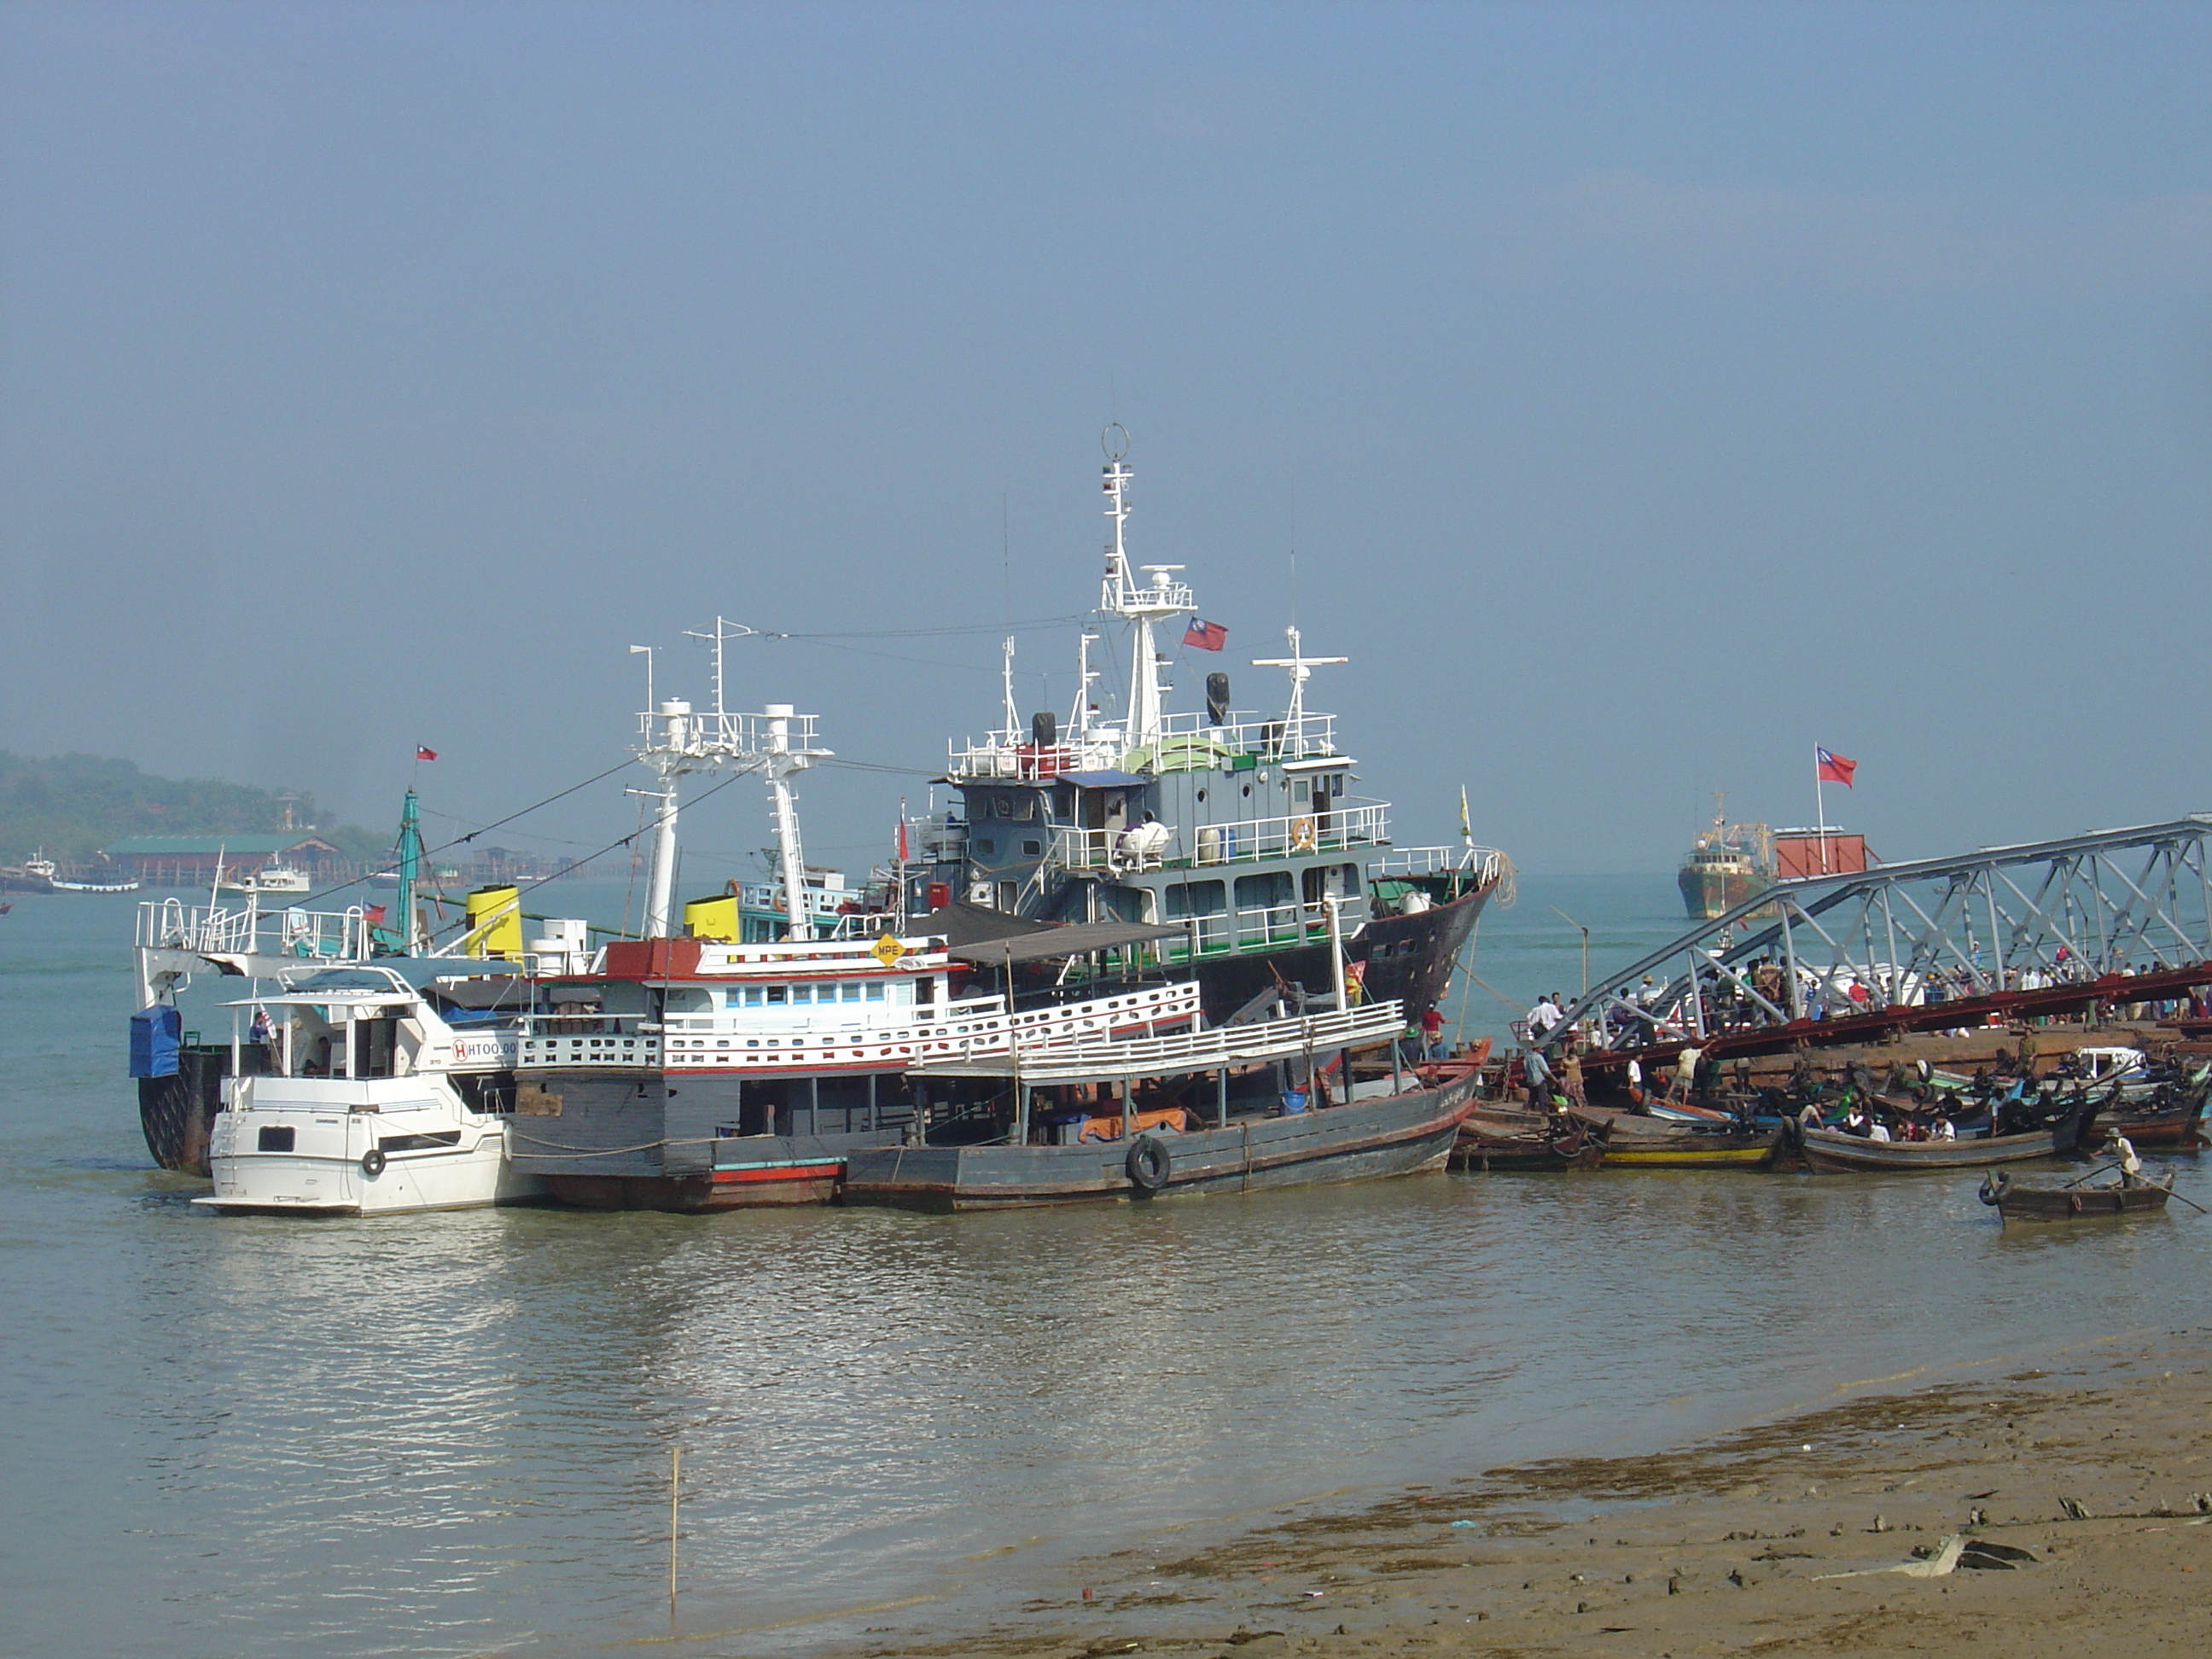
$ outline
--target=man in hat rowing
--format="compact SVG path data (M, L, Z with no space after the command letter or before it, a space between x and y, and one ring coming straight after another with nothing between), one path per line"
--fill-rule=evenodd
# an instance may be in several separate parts
M2142 1164L2133 1145L2115 1125L2107 1128L2103 1148L2105 1155L2116 1160L2122 1176L2121 1185L2125 1188L2144 1184L2142 1176Z

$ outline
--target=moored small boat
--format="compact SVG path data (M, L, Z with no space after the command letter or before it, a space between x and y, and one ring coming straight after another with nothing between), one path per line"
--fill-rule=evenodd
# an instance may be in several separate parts
M2003 1219L2067 1220L2161 1212L2172 1194L2173 1176L2170 1170L2162 1182L2139 1181L2127 1184L2063 1188L2027 1188L2016 1185L2000 1170L1985 1177L1977 1194L1984 1204L1996 1208Z
M2075 1150L2078 1139L2077 1119L2069 1117L2058 1124L2029 1132L1953 1140L1905 1141L1877 1140L1831 1129L1805 1129L1794 1137L1807 1164L1815 1172L1835 1173L1944 1170L2046 1158Z
M1603 1138L1586 1123L1487 1104L1477 1105L1462 1121L1450 1156L1450 1167L1466 1170L1585 1170L1597 1168L1606 1156Z
M1573 1116L1601 1130L1605 1146L1605 1166L1764 1168L1773 1161L1783 1140L1780 1127L1747 1129L1734 1123L1704 1123L1658 1119L1628 1112L1577 1107L1571 1109Z
M1017 1052L915 1066L916 1081L1005 1079L1022 1102L1008 1139L992 1144L856 1148L848 1155L842 1196L846 1203L948 1212L1139 1200L1194 1193L1347 1182L1442 1167L1474 1095L1472 1074L1433 1085L1403 1074L1362 1086L1348 1102L1309 1106L1307 1089L1289 1091L1274 1110L1273 1079L1279 1066L1320 1068L1324 1057L1393 1041L1404 1022L1402 1006L1393 1001L1350 1010L1184 1032L1173 1036L1024 1046ZM1212 1077L1211 1109L1136 1110L1131 1135L1119 1116L1079 1118L1064 1110L1032 1115L1028 1097L1041 1093L1079 1100L1094 1090L1118 1091L1125 1101L1139 1084ZM1265 1103L1231 1093L1257 1081L1271 1091Z

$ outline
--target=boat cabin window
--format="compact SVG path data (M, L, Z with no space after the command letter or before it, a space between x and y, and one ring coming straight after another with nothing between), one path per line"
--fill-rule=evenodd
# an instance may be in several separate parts
M879 981L872 981L866 984L865 990L865 1000L872 1002L882 1002L884 999L884 986Z
M915 980L915 1001L919 1004L933 1004L936 1000L936 978L933 975L924 975Z
M1292 782L1292 798L1295 802L1304 803L1309 799L1309 781L1304 778L1298 778Z
M778 985L765 988L765 1002L770 1006L787 1006L790 1000L788 987Z
M636 982L611 981L600 988L600 1004L602 1012L611 1016L639 1015L646 1012L647 1003L645 988Z
M664 1009L665 1013L676 1015L706 1013L713 1012L713 999L711 991L702 987L674 987L667 989L665 994Z
M1226 887L1220 880L1170 884L1165 892L1164 915L1170 920L1218 915L1226 911Z
M398 1020L393 1018L356 1018L353 1026L353 1048L349 1075L357 1078L387 1078L393 1075Z
M1290 872L1279 870L1238 877L1235 883L1235 902L1238 910L1279 908L1292 902L1292 882Z

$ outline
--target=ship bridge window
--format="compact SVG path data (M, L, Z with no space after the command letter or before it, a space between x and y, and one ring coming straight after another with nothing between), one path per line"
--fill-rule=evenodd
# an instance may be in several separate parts
M1024 839L1022 843L1022 851L1024 856L1032 857L1041 856L1042 850L1042 842L1036 839Z
M1221 880L1170 884L1165 889L1164 915L1170 921L1223 915L1226 909L1226 888Z
M1278 908L1292 902L1292 884L1290 872L1279 870L1238 877L1235 884L1235 898L1237 908L1241 910Z
M780 985L765 987L766 1003L770 1006L785 1006L790 1001L789 988Z

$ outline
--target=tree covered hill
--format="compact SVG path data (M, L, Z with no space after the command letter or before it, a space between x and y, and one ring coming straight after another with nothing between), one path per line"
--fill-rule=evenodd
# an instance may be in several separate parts
M88 859L112 842L128 836L275 832L284 829L285 805L276 792L215 780L169 780L146 775L131 762L82 755L33 759L0 750L0 862L15 864L40 851L63 863ZM353 826L319 829L316 833L352 858L374 858L391 839ZM318 822L312 798L301 793L292 803L294 823L303 829Z

